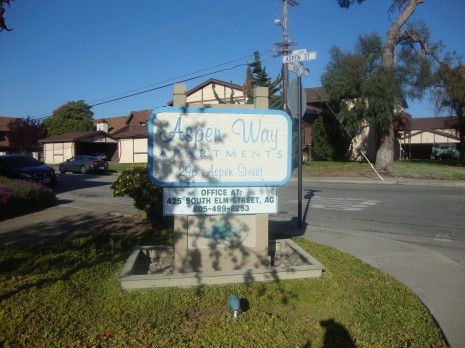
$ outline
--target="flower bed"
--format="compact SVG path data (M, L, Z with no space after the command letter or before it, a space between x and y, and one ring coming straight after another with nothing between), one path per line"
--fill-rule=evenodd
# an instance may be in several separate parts
M0 220L3 220L22 215L50 207L56 204L56 199L52 190L46 186L41 184L22 180L14 180L2 177L0 177Z

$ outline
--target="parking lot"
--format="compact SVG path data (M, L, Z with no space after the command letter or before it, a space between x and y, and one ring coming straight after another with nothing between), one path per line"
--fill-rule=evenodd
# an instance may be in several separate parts
M106 212L118 211L125 215L137 213L137 211L133 206L133 200L128 197L113 197L110 186L116 177L115 173L110 173L102 175L94 174L60 174L59 179L59 184L54 188L58 201L58 205L84 210Z

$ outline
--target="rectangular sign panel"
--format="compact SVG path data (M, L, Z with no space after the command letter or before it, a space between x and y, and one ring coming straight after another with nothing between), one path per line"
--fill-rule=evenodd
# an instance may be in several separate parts
M149 175L153 183L161 187L251 186L282 186L291 178L291 126L291 120L288 114L279 110L237 109L203 109L163 107L153 111L149 119L148 160Z
M316 52L308 52L304 53L294 54L291 55L283 56L283 63L292 63L301 61L314 60L316 59Z
M309 70L305 68L302 64L298 62L299 63L289 63L288 66L289 71L292 71L298 74L298 75L302 75L309 76Z
M163 208L164 215L219 215L250 214L260 214L277 213L277 191L276 187L238 187L234 188L218 187L211 187L197 188L193 187L191 188L164 188L163 197L164 197Z

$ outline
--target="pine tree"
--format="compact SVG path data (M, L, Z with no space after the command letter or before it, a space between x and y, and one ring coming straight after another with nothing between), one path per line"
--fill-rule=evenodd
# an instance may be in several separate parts
M269 91L269 109L282 109L283 105L283 99L282 95L276 95L282 88L282 77L280 74L274 81L268 74L265 67L263 67L261 62L259 52L255 50L254 55L254 62L247 66L246 75L246 81L243 87L243 91L246 96L248 104L254 104L254 89L258 87L268 87Z

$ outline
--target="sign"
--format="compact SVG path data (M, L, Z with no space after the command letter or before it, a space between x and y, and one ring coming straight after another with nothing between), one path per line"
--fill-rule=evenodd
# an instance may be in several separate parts
M258 214L277 213L277 191L276 187L237 187L233 188L219 187L206 187L202 188L164 188L163 195L164 199L163 206L164 215L215 215Z
M291 63L310 60L315 60L316 58L316 52L307 52L305 53L293 54L285 56L283 56L283 63Z
M164 187L247 186L282 186L290 179L292 173L291 164L291 146L292 123L288 113L278 110L238 109L207 109L162 107L154 110L149 118L148 131L148 172L153 184Z
M295 72L298 76L303 76L301 75L309 76L309 70L303 66L300 62L296 62L298 63L288 63L288 70L291 71Z
M299 111L299 85L297 80L293 79L290 83L288 88L287 103L291 114L294 119L297 119L299 112L301 113L300 117L303 117L307 109L307 102L305 89L302 84L300 84L301 96L301 106L300 104L301 109Z

